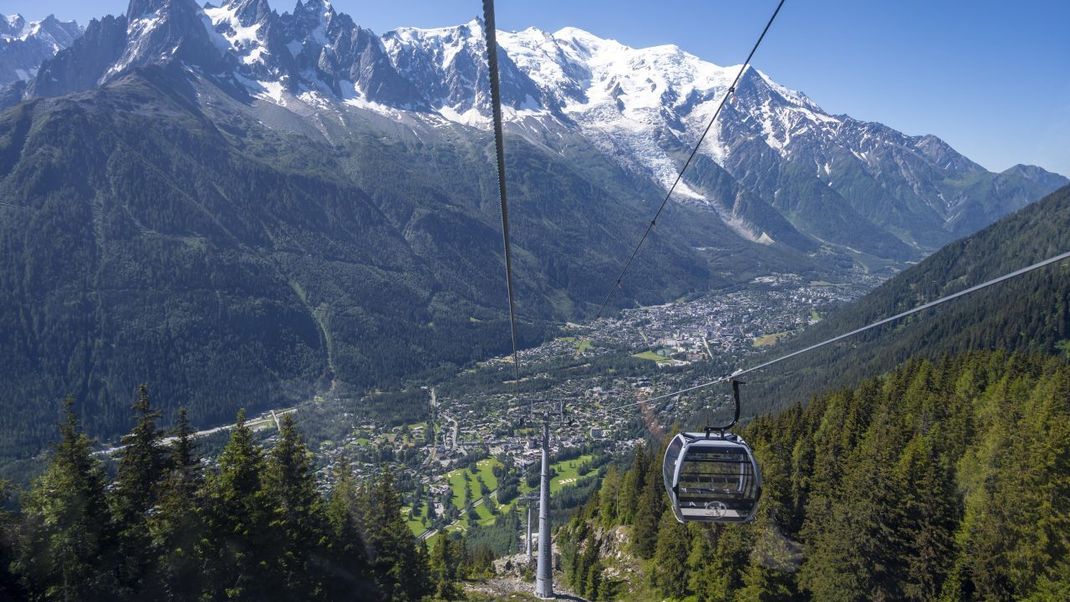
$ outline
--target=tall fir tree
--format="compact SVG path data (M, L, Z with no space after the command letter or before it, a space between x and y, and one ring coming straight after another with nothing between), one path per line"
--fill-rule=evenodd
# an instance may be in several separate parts
M364 531L377 584L386 599L412 602L427 595L426 584L430 582L424 574L428 569L419 562L413 537L402 517L400 496L395 487L392 473L385 469L372 485L366 488L365 498Z
M645 559L651 558L654 554L657 541L658 528L665 505L664 500L665 496L660 478L660 467L648 456L641 466L643 473L643 478L636 481L642 487L635 506L632 536L633 549L638 556Z
M929 435L916 435L903 451L899 464L900 479L905 483L902 524L897 526L903 534L905 571L901 576L904 597L913 600L932 600L937 598L954 560L955 546L954 537L959 518L953 466L934 448L933 440L941 437L942 429L934 428Z
M219 456L218 471L206 479L206 527L211 536L211 548L207 550L206 575L207 597L215 599L229 598L266 599L276 593L273 587L277 579L271 551L277 550L277 536L271 524L271 506L262 487L262 476L265 470L265 463L261 449L253 440L253 433L246 424L244 410L239 410L229 441Z
M445 600L459 600L463 595L457 583L458 577L458 568L462 561L461 552L458 545L449 534L443 533L436 542L430 553L430 565L431 577L434 588L434 598Z
M327 548L326 520L323 510L323 499L317 490L309 451L296 429L292 414L287 414L281 419L278 439L267 463L264 493L269 506L271 531L277 534L272 571L279 584L279 589L274 592L292 598L319 599L325 595L324 585Z
M149 591L153 598L176 601L197 599L204 587L202 566L205 561L204 554L208 546L206 539L211 536L205 529L205 518L202 508L204 500L202 489L203 480L185 408L179 410L164 476L159 495L158 510L148 521L149 533L158 556L150 581Z
M374 600L380 597L370 570L364 539L360 526L357 488L350 465L342 458L334 467L334 484L327 502L325 513L329 538L330 577L327 582L327 598L331 600L346 601Z
M16 517L13 512L8 512L4 507L9 503L10 491L10 484L6 481L0 480L0 600L10 600L14 602L25 599L26 593L19 582L17 577L12 571L12 566L15 561L15 549L17 532Z
M665 509L662 514L657 534L656 548L651 576L652 585L669 598L678 599L685 597L689 590L687 563L690 547L687 527L677 521L671 509Z
M134 429L122 439L122 446L118 453L118 469L114 484L110 491L110 504L118 533L118 560L119 598L136 599L141 597L146 577L153 566L156 557L148 527L148 519L157 502L159 484L164 468L164 453L161 447L161 433L155 424L160 414L152 409L147 386L143 384L139 387L132 407L136 420Z
M116 538L114 526L105 495L105 476L99 462L91 456L89 439L81 431L73 407L73 400L68 398L59 442L44 473L35 480L22 506L23 517L21 543L15 567L33 599L92 602L113 600L117 589L115 560Z

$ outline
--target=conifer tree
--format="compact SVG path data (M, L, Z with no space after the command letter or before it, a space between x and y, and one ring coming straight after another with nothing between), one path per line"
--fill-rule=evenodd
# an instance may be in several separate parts
M713 600L715 591L714 582L716 576L710 573L714 567L713 558L713 549L710 544L709 529L699 525L694 524L689 527L692 531L691 538L692 543L687 560L688 574L688 589L700 600Z
M599 498L599 508L600 522L604 527L608 527L616 523L617 517L617 503L620 485L620 474L615 466L610 466L607 470L598 492Z
M261 449L253 442L253 433L245 423L245 410L239 410L231 437L220 455L218 472L208 477L205 487L207 494L207 530L211 535L212 548L207 563L210 572L206 577L211 598L233 598L260 599L270 597L275 591L276 576L273 572L271 554L277 540L271 525L271 508L262 487L262 476L266 467Z
M716 526L716 543L712 558L704 572L706 578L702 588L708 592L711 600L730 600L743 585L743 572L748 563L751 548L747 539L748 526L731 524Z
M136 415L136 422L133 431L122 439L123 446L118 453L118 470L114 485L110 493L110 503L118 534L118 572L120 596L126 598L138 598L147 573L151 570L155 558L148 526L149 513L155 506L158 496L158 488L164 468L164 454L160 446L161 434L155 425L160 413L151 408L147 385L141 384L132 407Z
M372 568L379 588L388 600L415 601L428 594L424 586L431 581L426 576L427 567L421 565L418 559L414 539L402 517L400 496L395 488L392 474L385 469L365 495L367 510L364 514L365 520L364 531L370 554Z
M658 526L664 509L664 494L661 482L657 477L657 467L655 463L648 461L643 464L645 474L641 481L642 489L635 506L633 536L633 548L637 555L645 559L651 558L654 553L657 541Z
M587 570L587 574L583 589L585 597L593 602L606 598L605 583L603 574L604 570L604 566L600 559L596 559Z
M853 592L867 592L871 597L886 600L903 599L901 576L905 573L905 534L900 528L903 522L903 476L894 469L898 451L902 446L902 434L890 407L884 407L873 421L851 462L847 464L840 497L834 502L828 525L813 544L802 570L801 578L816 598L832 600L849 599Z
M275 553L274 572L281 583L283 592L288 592L290 597L318 598L324 594L323 571L327 544L323 499L317 490L309 452L295 426L292 414L287 414L281 419L278 439L270 454L264 480L264 491L271 511L270 524L279 539L279 546Z
M431 576L434 587L434 598L445 600L455 600L463 597L457 584L458 574L458 568L461 563L460 552L458 545L448 533L442 533L431 552L430 559L430 566Z
M647 473L648 458L645 450L637 447L633 453L632 464L622 480L616 513L620 520L621 524L633 524L637 504L643 490Z
M669 598L684 598L688 593L688 579L687 562L690 545L687 528L677 521L671 509L665 509L662 514L657 532L656 548L651 578L651 583Z
M8 482L0 480L0 600L22 600L25 596L25 592L19 583L17 577L11 570L12 565L15 561L16 522L16 516L4 509L9 499L10 486Z
M15 567L32 596L39 599L74 601L113 601L117 586L114 557L116 541L114 526L105 495L105 477L99 462L90 455L88 438L80 430L72 399L68 399L59 442L44 473L36 479L22 506L23 521L21 543Z
M417 543L416 550L416 567L415 572L412 577L414 581L413 586L414 591L418 592L421 597L429 596L433 591L433 585L431 580L430 561L430 553L426 541L421 540Z
M330 578L327 585L327 599L332 600L370 600L380 597L371 574L363 536L359 529L357 489L352 472L347 462L343 459L337 462L334 469L335 480L325 511L329 538Z
M195 452L191 429L185 408L179 410L165 473L159 495L158 510L149 520L148 526L154 549L158 552L155 570L151 577L149 590L153 597L169 600L194 600L203 588L202 573L203 553L206 547L204 539L210 535L205 532L200 464Z
M916 600L933 600L938 596L954 559L954 533L959 519L957 507L953 468L934 449L930 436L916 435L904 450L899 462L901 478L906 484L903 506L903 522L896 527L903 533L905 573L899 577L903 582L903 593L906 598ZM931 438L939 438L942 429L932 431Z

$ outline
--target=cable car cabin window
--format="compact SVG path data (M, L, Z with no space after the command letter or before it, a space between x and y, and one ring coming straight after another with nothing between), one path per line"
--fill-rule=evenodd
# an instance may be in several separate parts
M676 466L681 451L683 447L683 441L678 437L674 437L667 448L663 465L663 478L665 487L667 491L672 491Z

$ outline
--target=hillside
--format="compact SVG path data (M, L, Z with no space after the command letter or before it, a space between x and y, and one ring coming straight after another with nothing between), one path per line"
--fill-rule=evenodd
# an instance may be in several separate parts
M92 21L81 35L41 63L36 76L0 96L0 237L0 363L0 458L29 457L44 449L62 397L73 394L90 435L112 438L130 425L125 410L138 383L150 383L169 421L181 404L198 427L226 422L238 406L255 411L325 395L352 398L365 391L438 376L506 351L500 229L487 112L485 45L480 23L374 34L323 0L303 0L281 14L263 0L232 0L204 8L192 0L132 0L125 14ZM619 307L659 304L736 287L772 273L833 284L887 276L952 238L976 229L1067 182L1036 167L989 173L933 136L908 136L879 124L824 113L816 103L753 68L747 72L715 138L711 138L613 302ZM632 48L570 27L557 32L503 32L508 161L522 345L546 341L563 323L591 318L690 145L724 92L733 72L672 46Z
M376 385L501 353L508 346L500 290L500 244L491 168L477 159L487 140L441 136L438 141L383 142L372 127L351 124L352 145L332 148L302 136L266 130L220 101L208 114L195 106L176 69L153 68L102 89L64 98L33 101L0 114L0 229L0 354L7 369L0 376L2 454L33 453L49 435L60 399L74 393L90 433L106 436L124 430L130 396L139 382L150 382L167 410L186 404L196 425L226 420L239 405L254 408L305 398L318 391ZM626 224L642 224L640 200L615 180L593 186L580 170L613 169L596 158L569 163L530 146L516 144L509 155L517 174L517 271L524 344L542 339L551 319L564 320L600 298L602 277L627 250L619 234ZM712 275L707 258L690 243L702 232L717 231L719 223L685 207L674 215L684 226L660 236L636 277L654 285L639 298L658 303L733 280ZM808 257L739 240L728 243L746 258L731 278L748 278L770 265L822 273ZM430 167L406 172L411 159Z
M856 388L826 394L776 415L758 418L743 429L762 466L764 489L758 518L752 525L680 526L666 508L660 474L660 455L639 454L628 472L608 474L599 492L558 536L568 581L587 599L680 599L690 595L699 600L1060 600L1070 594L1070 462L1070 368L1064 359L981 351L957 356L938 362L912 361L884 377L864 382Z
M913 357L936 359L945 354L974 350L999 349L1065 355L1070 337L1070 266L1064 262L925 312L788 361L751 378L749 412L757 413L807 399L810 394L840 386L851 386L866 377L882 373ZM859 327L1065 251L1070 250L1070 187L1066 187L969 237L954 242L908 270L903 271L855 303L830 316L795 339L769 351L770 358Z

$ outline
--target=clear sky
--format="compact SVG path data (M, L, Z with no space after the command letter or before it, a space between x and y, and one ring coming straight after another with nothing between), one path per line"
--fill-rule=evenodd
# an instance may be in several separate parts
M933 133L988 169L1001 170L1017 163L1031 163L1070 176L1070 0L788 0L754 64L782 84L804 92L828 111L881 122L910 134ZM720 65L739 64L777 0L497 0L498 28L512 30L534 26L551 32L569 24L635 47L672 43ZM429 27L458 24L481 13L480 0L334 0L335 9L350 14L357 23L381 33L400 26ZM19 12L34 20L51 13L86 24L91 17L125 11L127 0L0 0L0 13ZM271 6L281 12L291 10L296 0L276 0Z

